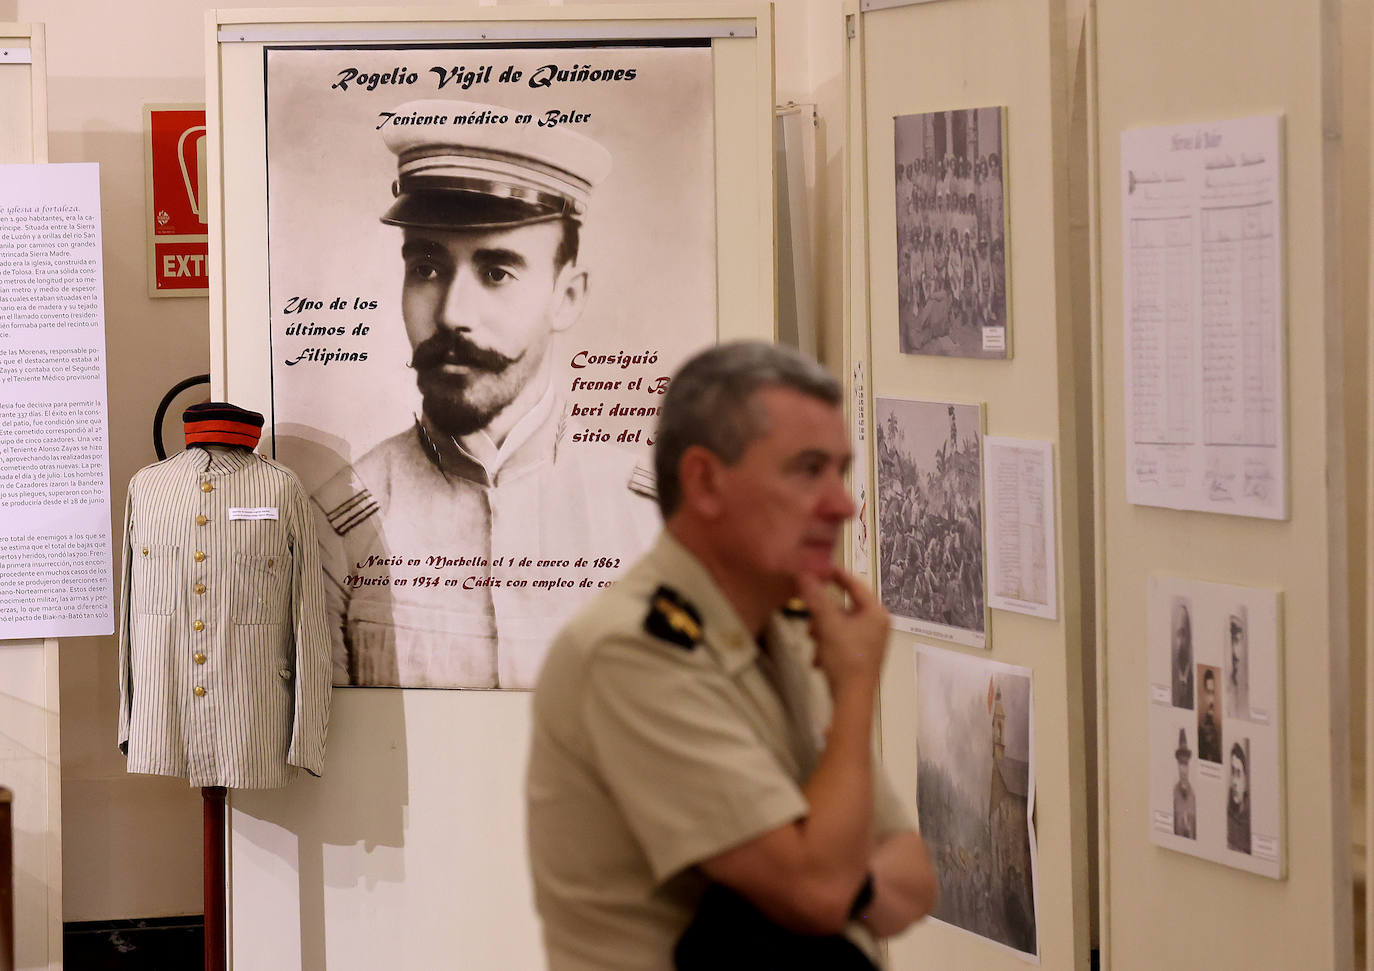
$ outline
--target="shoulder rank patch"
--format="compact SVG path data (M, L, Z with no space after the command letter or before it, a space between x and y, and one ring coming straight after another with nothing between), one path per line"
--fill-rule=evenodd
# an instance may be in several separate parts
M379 507L369 490L365 488L325 513L331 526L339 536L344 536L354 528L378 512Z
M646 632L688 651L694 650L702 636L702 621L698 610L671 588L660 585L650 599L650 609L645 619L644 626Z
M310 495L313 502L324 515L330 527L338 536L343 537L380 511L380 505L351 465L344 465Z
M652 469L642 464L636 464L627 486L631 492L652 500L657 500L656 476Z
M784 617L791 619L809 619L811 615L809 609L806 605L805 601L800 598L791 598L781 607L781 612Z

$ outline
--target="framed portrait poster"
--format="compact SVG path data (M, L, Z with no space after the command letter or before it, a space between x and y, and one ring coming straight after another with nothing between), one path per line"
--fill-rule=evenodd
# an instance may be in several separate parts
M530 689L552 636L576 609L648 548L659 527L649 449L668 377L688 355L716 340L715 103L711 46L704 40L635 45L501 44L267 46L264 50L271 422L276 457L298 473L311 496L323 551L336 685Z

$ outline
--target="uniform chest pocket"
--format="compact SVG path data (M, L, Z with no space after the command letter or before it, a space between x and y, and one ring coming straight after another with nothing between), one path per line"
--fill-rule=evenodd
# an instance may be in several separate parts
M290 584L292 562L289 553L258 554L236 553L232 619L237 624L289 624Z
M149 615L164 615L172 613L176 606L178 590L181 582L180 571L179 547L171 545L141 544L134 543L132 549L131 572L131 613Z

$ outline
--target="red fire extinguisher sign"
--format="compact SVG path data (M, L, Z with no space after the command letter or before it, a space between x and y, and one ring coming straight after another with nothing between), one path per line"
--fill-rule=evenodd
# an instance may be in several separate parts
M202 296L208 293L208 234L206 202L206 173L207 147L204 105L145 105L145 161L148 215L149 292L151 296Z

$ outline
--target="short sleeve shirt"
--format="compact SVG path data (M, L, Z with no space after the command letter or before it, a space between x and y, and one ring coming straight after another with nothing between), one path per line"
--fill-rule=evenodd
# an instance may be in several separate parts
M823 684L812 668L805 620L771 617L762 652L702 565L665 532L650 553L569 624L554 643L536 689L527 793L531 865L551 971L669 970L673 946L692 916L706 880L695 864L807 815L803 786L816 766L828 706ZM645 621L662 591L699 617L697 637L666 638L649 633ZM879 837L912 828L880 772L875 772L875 831ZM874 944L860 925L851 925L851 936L872 955Z

